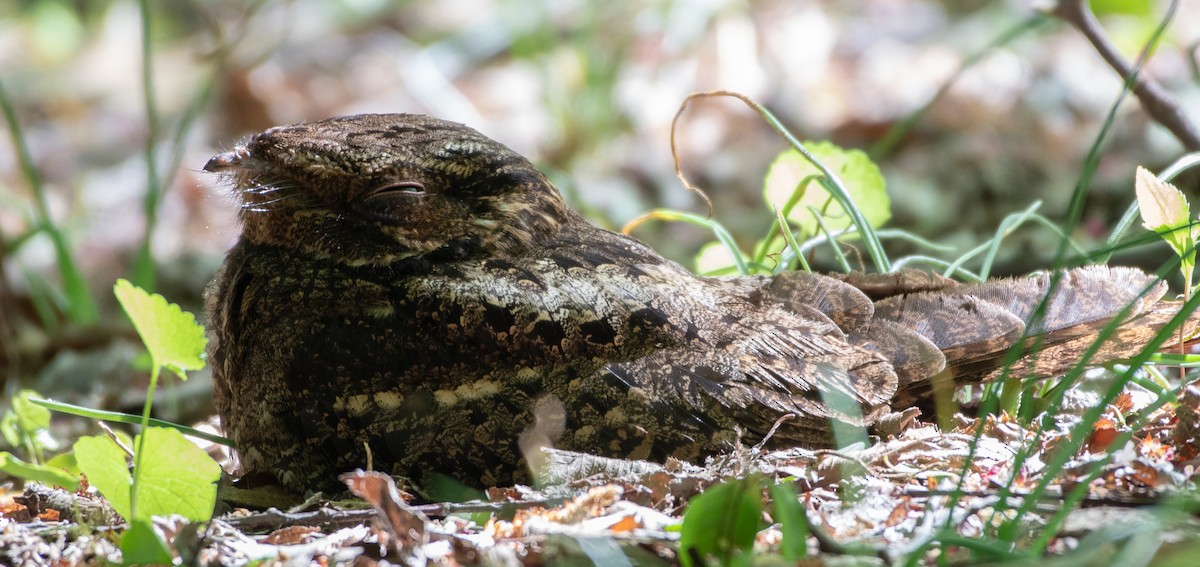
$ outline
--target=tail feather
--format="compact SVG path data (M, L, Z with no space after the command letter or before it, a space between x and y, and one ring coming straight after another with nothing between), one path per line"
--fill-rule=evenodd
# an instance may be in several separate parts
M994 380L1004 372L1023 378L1054 376L1080 365L1095 366L1138 354L1178 312L1180 304L1160 301L1167 287L1154 277L1130 268L1089 267L967 285L922 273L832 276L790 272L769 279L746 277L709 281L750 299L722 319L728 326L641 358L609 364L609 372L637 392L667 408L687 411L716 430L733 424L751 434L764 435L783 413L797 417L776 432L778 440L813 445L830 443L830 420L866 427L876 422L891 408L921 406L930 401L935 377L950 377L958 385ZM1118 316L1122 322L1101 342L1100 336ZM1200 320L1190 319L1184 333L1194 336Z

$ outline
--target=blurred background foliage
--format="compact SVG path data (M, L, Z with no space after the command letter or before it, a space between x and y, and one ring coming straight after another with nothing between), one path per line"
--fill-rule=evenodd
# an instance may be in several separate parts
M717 89L741 91L773 110L798 137L865 149L882 170L891 199L893 225L962 251L990 235L1003 217L1041 199L1041 213L1052 219L1064 215L1084 157L1122 83L1077 31L1040 13L1036 2L968 0L693 0L689 1L467 0L424 2L377 0L16 0L0 4L0 78L9 134L0 139L1 373L11 391L19 382L65 400L92 406L139 407L136 340L107 292L117 277L129 276L198 312L203 288L238 233L233 200L215 178L199 171L209 156L270 125L359 112L419 112L466 123L526 154L548 172L572 204L611 229L656 206L706 212L674 176L668 133L676 108L688 93ZM786 144L759 118L734 100L709 98L688 106L677 139L684 170L713 199L715 215L747 248L773 218L761 197L765 169ZM1129 98L1121 109L1092 185L1076 240L1096 246L1133 199L1134 165L1162 168L1184 149ZM1200 4L1186 1L1146 69L1189 109L1200 108L1197 56ZM1134 60L1162 15L1165 1L1095 0L1092 6L1122 54ZM1052 232L1032 227L1008 239L996 262L998 275L1048 266L1059 240ZM636 235L686 265L710 234L684 223L651 223L638 228ZM1119 255L1113 261L1156 268L1171 252L1162 245ZM206 416L207 406L186 393L175 419ZM889 131L937 96L904 137L888 138ZM1187 194L1195 193L1195 173L1175 180ZM201 379L187 383L203 401L207 386ZM893 243L892 255L905 254L904 243Z

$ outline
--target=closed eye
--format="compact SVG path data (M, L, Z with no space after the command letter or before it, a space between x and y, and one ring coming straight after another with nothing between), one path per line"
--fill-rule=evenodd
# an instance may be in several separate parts
M420 196L425 194L425 188L421 183L413 181L407 181L403 182L393 183L374 189L368 196L368 198L383 197L396 195Z

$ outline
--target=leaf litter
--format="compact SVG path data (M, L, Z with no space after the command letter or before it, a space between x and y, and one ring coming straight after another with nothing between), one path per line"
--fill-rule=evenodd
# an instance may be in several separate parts
M484 502L417 504L385 474L357 471L342 477L357 499L314 502L290 511L233 509L209 522L190 522L181 517L156 517L153 526L179 562L207 564L273 564L538 565L576 559L597 563L678 564L680 526L690 498L728 479L753 477L793 487L810 528L806 552L829 561L849 553L866 562L897 562L915 553L921 563L933 563L939 555L971 557L949 545L927 545L934 540L944 541L947 528L962 538L994 539L1027 500L1035 500L1020 524L1017 547L1036 539L1072 491L1086 482L1083 500L1057 525L1046 549L1053 554L1076 550L1089 534L1119 526L1159 526L1162 520L1142 507L1194 489L1200 441L1200 388L1185 388L1178 403L1152 410L1137 432L1130 427L1155 398L1132 384L1089 427L1086 440L1040 493L1036 491L1054 457L1065 448L1082 415L1097 399L1078 388L1069 391L1064 413L1027 425L1007 415L974 418L958 415L953 427L945 431L918 418L867 447L861 444L835 451L798 448L768 452L742 447L698 465L673 460L664 464L615 460L548 449L548 483L538 488L520 486L490 489ZM0 494L0 563L25 565L57 565L119 561L118 536L124 526L103 499L86 482L74 493L30 483L24 492ZM779 554L784 528L764 505L752 552ZM1164 542L1176 532L1156 531Z

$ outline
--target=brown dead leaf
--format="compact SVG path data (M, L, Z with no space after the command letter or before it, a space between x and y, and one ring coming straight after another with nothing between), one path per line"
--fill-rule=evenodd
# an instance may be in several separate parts
M1128 415L1134 408L1133 396L1128 392L1121 392L1116 398L1111 405L1121 415Z
M549 509L539 506L518 510L510 521L490 519L484 529L484 533L498 540L524 537L530 535L526 526L552 524L578 524L586 520L604 516L614 504L621 500L624 490L618 485L607 485L593 488L571 500ZM633 527L624 527L623 522L628 519L623 517L604 527L613 531L618 531L617 525L621 525L624 531L641 527L637 517L631 518L634 523Z
M5 497L0 503L0 517L4 517L19 523L23 523L28 522L32 519L32 515L27 507L14 501L11 497Z
M1146 436L1138 446L1138 454L1143 457L1157 461L1171 461L1174 457L1174 447L1163 443L1154 437Z
M1158 488L1160 485L1160 476L1154 468L1142 462L1136 461L1131 464L1132 473L1129 478L1146 487L1151 488Z
M380 522L400 548L410 548L428 543L425 526L428 521L424 514L408 506L401 496L392 478L379 472L358 470L352 473L343 474L339 478L347 485L351 492L362 498L374 507L378 513Z
M904 521L908 516L911 510L910 499L906 497L898 502L885 522L885 527L893 527L898 525Z
M622 518L610 527L610 531L614 533L622 533L632 531L642 527L637 519L633 515L629 515Z
M1087 451L1094 453L1100 453L1106 451L1111 445L1120 433L1114 421L1106 417L1100 417L1093 426L1093 430L1088 439L1087 444Z
M494 517L490 517L487 521L483 529L483 533L495 540L500 540L520 538L524 536L523 530L524 518L520 510L515 518L511 521L506 521L498 520Z
M51 522L56 522L60 520L60 514L58 510L54 509L47 509L38 515L38 519L42 521Z
M270 533L265 539L265 543L273 545L292 545L304 543L309 534L320 533L320 529L314 526L309 526L298 525L281 528Z

